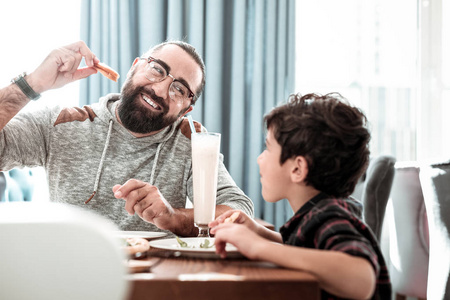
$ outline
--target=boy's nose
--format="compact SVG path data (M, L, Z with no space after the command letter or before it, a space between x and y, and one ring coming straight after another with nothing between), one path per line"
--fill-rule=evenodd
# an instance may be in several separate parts
M261 153L257 158L257 164L260 165L260 161L263 153Z

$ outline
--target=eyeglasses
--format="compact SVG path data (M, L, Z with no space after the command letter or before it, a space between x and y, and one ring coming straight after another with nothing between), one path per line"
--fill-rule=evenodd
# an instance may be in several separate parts
M195 95L186 85L181 82L168 72L166 68L154 58L150 57L140 57L140 59L145 59L148 63L146 67L146 71L145 75L148 80L155 83L163 81L168 75L173 80L169 87L169 97L175 102L181 106L185 101L192 99Z

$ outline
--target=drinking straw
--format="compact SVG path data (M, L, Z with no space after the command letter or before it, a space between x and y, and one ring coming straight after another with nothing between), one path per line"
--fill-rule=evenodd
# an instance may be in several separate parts
M187 117L188 119L192 134L196 133L195 127L191 116L192 115L188 115Z

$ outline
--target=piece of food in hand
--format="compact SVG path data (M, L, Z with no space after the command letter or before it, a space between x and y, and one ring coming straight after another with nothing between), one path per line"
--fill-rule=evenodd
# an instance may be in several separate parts
M109 79L110 79L116 82L120 76L118 73L109 66L103 63L100 62L94 65L95 70L96 69L103 75Z
M240 213L238 212L234 212L232 215L224 220L225 223L234 223L234 221L238 218Z
M126 252L130 255L134 255L138 253L141 253L146 252L150 249L149 241L143 238L126 238L125 241L126 241L125 248Z

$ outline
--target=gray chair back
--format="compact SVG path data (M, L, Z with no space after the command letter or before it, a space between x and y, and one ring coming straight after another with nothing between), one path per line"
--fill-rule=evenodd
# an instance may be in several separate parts
M386 205L388 201L390 193L395 172L394 166L396 161L395 157L384 155L372 159L369 164L367 171L362 177L356 187L353 196L361 201L363 205L363 218L365 222L374 233L378 241L380 240Z

